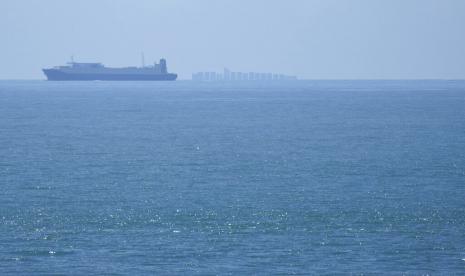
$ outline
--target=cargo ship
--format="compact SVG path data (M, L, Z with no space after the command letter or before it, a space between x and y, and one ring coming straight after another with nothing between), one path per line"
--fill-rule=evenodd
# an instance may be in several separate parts
M107 67L100 63L81 63L72 61L63 66L59 66L47 69L43 69L43 71L49 81L173 81L177 79L177 74L172 73L168 73L166 60L161 58L159 64L155 63L150 66L134 67L112 68Z

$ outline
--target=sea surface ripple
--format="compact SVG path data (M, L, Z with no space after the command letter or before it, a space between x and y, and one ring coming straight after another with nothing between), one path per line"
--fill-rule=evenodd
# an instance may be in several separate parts
M0 275L27 274L39 275L62 274L177 274L200 275L223 274L395 274L422 275L427 274L462 275L465 271L465 81L307 81L272 83L200 83L181 81L172 83L0 81Z

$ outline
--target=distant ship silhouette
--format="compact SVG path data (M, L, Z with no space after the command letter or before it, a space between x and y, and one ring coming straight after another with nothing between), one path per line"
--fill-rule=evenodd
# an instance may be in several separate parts
M49 81L92 81L96 80L105 81L173 81L177 79L177 74L172 73L168 73L166 59L160 59L160 62L150 66L135 67L113 68L106 67L100 63L82 63L71 61L65 66L59 66L47 69L43 69L43 71Z

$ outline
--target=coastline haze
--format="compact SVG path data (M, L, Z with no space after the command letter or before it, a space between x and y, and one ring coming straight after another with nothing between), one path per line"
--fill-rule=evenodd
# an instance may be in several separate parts
M220 71L225 67L238 71L274 72L293 75L308 79L465 79L465 38L462 33L465 22L465 2L449 0L445 1L369 1L365 0L349 1L263 1L181 1L63 1L49 0L32 2L7 0L0 3L0 31L3 43L0 47L0 79L44 79L41 68L64 64L73 54L78 62L101 62L108 66L123 66L140 65L140 53L144 51L147 64L162 57L167 58L169 70L178 73L181 79L189 79L194 71Z

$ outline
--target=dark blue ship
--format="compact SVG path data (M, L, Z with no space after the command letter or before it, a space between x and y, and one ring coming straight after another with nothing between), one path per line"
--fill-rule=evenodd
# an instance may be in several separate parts
M48 69L43 69L43 71L49 81L97 81L95 80L104 81L173 81L177 79L177 74L172 73L168 73L166 59L161 59L159 63L155 63L151 66L115 68L109 68L100 63L85 63L71 62L64 66L60 66Z

